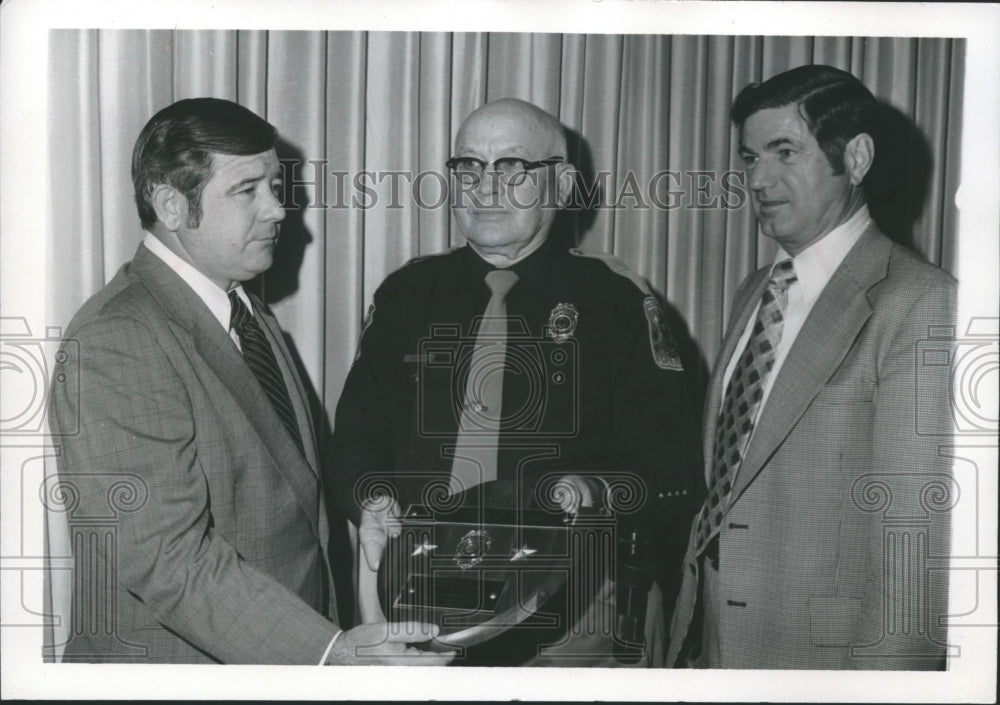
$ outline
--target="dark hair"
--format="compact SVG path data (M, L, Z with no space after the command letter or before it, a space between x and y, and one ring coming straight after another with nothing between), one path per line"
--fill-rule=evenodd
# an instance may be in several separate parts
M852 74L830 66L807 64L776 75L761 84L748 84L734 100L731 112L732 123L741 130L746 119L760 110L796 104L811 133L816 139L836 174L843 174L844 166L843 158L846 144L859 133L867 133L876 139L878 104L871 92Z
M195 98L178 101L159 111L146 124L138 137L133 151L131 172L137 209L143 228L151 228L157 219L151 200L154 187L160 184L168 184L177 189L187 198L189 205L189 227L197 227L201 216L201 197L204 186L211 177L212 153L218 153L244 156L262 153L274 147L277 133L273 126L249 110L231 101L214 98Z

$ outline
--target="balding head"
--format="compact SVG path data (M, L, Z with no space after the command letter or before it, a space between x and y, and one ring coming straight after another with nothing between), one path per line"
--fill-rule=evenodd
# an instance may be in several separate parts
M564 128L556 118L533 104L515 98L504 98L489 103L475 110L463 123L456 138L456 153L462 153L463 148L480 147L485 139L500 138L532 151L517 155L532 160L537 160L556 156L567 160L567 146Z
M532 104L516 99L501 99L480 107L465 120L456 137L454 154L458 161L480 165L479 178L456 179L451 183L460 190L452 200L459 226L472 247L482 257L496 266L505 267L526 257L545 241L554 222L557 210L567 202L573 186L572 167L567 160L567 143L564 129L557 119Z

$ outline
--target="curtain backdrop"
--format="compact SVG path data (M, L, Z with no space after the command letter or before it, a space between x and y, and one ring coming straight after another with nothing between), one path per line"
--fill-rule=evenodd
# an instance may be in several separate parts
M463 241L441 193L443 166L461 121L479 105L501 97L523 98L556 115L569 130L572 157L586 185L598 184L594 206L566 218L573 237L582 249L616 254L648 281L672 311L683 339L694 392L698 399L721 342L735 288L748 273L774 256L775 244L758 234L741 179L727 110L741 87L803 63L828 63L852 72L897 111L902 167L887 214L900 221L896 235L933 262L952 270L957 259L955 192L958 182L964 40L837 37L776 37L241 31L53 30L50 35L49 149L52 177L47 205L52 212L46 297L47 321L65 327L78 307L131 258L142 235L131 194L130 155L137 133L154 112L179 98L213 96L239 101L277 126L281 139L278 156L296 166L286 176L286 201L303 206L289 209L275 266L262 285L289 337L315 396L314 403L328 424L353 357L365 309L382 279L412 257L439 252Z

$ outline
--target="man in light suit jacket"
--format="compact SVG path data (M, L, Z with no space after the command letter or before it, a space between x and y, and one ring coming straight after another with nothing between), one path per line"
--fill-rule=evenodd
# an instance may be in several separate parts
M284 211L279 199L281 176L273 126L237 104L216 98L182 100L160 111L145 126L134 147L132 171L137 207L146 235L133 260L83 306L67 330L58 379L53 388L50 419L56 431L68 434L58 463L63 492L73 499L68 509L75 564L71 636L64 650L64 661L195 662L293 664L356 663L445 663L447 657L419 653L405 642L428 638L434 630L426 625L367 625L343 632L334 621L334 594L326 550L328 531L313 431L304 389L275 319L264 305L240 285L270 268Z
M775 262L745 279L736 294L732 318L710 386L704 428L707 499L691 528L680 597L672 620L668 664L706 668L943 669L944 631L940 622L947 605L948 511L955 498L948 463L936 446L951 428L947 367L921 369L920 341L947 333L954 324L955 280L888 239L870 219L862 186L876 156L878 102L853 75L827 66L803 66L746 88L736 99L732 111L754 210L763 233L781 245Z

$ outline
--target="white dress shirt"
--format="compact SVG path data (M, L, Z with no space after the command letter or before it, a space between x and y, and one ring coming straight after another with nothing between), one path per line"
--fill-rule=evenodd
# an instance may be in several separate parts
M209 310L240 350L240 340L235 330L230 327L232 306L227 292L214 283L194 267L176 254L151 233L147 232L142 244L161 260L188 284L197 296L205 303ZM248 311L253 315L253 307L248 296L241 285L237 284L235 291L246 306Z
M766 403L771 390L786 357L815 303L837 269L871 223L868 207L864 205L847 220L793 258L781 247L771 268L779 262L791 258L797 279L788 289L787 303L781 340L776 349L774 365L764 383L761 402L758 407L754 421L755 425ZM750 338L760 305L759 301L741 336L725 370L721 394L723 398L734 369Z

